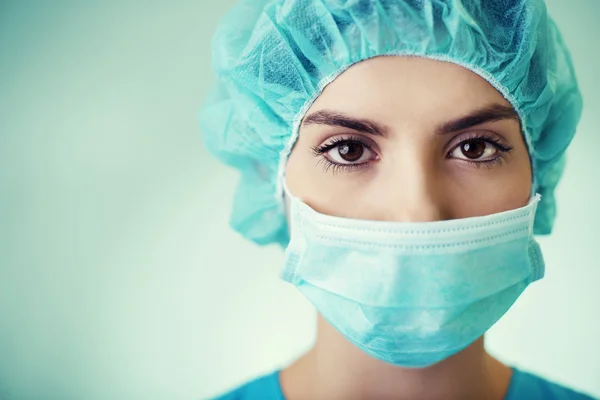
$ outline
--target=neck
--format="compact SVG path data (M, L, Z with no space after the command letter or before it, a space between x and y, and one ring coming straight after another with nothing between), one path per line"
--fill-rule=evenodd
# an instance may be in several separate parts
M349 342L319 315L317 327L317 337L314 347L295 363L281 372L281 385L287 400L310 398L345 399L449 399L466 399L499 400L503 399L507 389L512 371L489 355L485 350L483 337L479 339L462 351L430 367L417 369L398 367L376 359L366 354Z

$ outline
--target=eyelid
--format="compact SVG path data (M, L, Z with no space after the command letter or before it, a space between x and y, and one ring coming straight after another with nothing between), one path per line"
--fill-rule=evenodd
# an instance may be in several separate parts
M342 143L347 142L354 142L359 143L363 145L367 148L375 153L380 157L380 152L376 142L370 138L364 136L360 134L352 133L346 134L339 134L330 136L319 144L318 146L313 147L313 149L323 149L328 147L327 151Z
M330 170L334 173L342 171L350 172L363 170L368 167L380 157L379 153L374 148L373 141L365 138L360 135L349 135L347 136L338 135L328 138L319 145L311 148L313 155L319 159L316 165L322 164L326 173ZM357 163L344 163L338 162L329 158L328 153L346 143L357 143L373 154L376 159Z
M451 139L446 148L445 153L447 154L457 147L459 145L467 141L479 139L490 143L493 145L504 147L503 148L507 151L513 148L506 139L501 135L494 132L488 131L471 131L469 132L463 132L456 135Z

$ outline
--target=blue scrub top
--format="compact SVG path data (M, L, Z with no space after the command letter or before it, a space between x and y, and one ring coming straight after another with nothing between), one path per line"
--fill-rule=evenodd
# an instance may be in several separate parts
M506 395L505 400L593 400L595 399L567 388L548 381L526 372L513 368L513 373L509 387ZM285 400L279 382L279 371L275 372L252 381L241 386L228 393L214 399L216 400Z

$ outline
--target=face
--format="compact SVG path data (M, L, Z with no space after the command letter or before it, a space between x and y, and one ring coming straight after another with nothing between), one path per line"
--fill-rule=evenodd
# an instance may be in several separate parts
M385 221L422 222L481 216L522 207L528 203L531 185L531 170L529 157L516 113L502 95L481 77L459 65L416 57L375 57L354 65L328 85L306 114L286 167L286 180L290 192L321 213L342 217Z

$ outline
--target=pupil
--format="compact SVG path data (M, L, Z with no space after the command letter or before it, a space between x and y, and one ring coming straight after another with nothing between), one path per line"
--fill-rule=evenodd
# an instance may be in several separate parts
M358 160L362 157L364 150L362 144L350 143L339 145L338 152L344 161L353 162Z
M480 158L484 154L486 147L486 143L480 140L464 143L462 147L462 152L467 158L474 159Z

